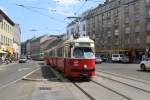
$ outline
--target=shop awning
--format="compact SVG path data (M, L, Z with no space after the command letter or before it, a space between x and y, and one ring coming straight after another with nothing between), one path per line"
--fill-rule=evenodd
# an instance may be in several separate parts
M4 54L8 53L2 50L0 50L0 53Z
M13 54L14 50L15 49L10 47L6 49L8 50L7 51L11 54Z

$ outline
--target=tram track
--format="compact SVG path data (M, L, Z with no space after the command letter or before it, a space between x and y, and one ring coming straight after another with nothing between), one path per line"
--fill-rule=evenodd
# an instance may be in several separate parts
M123 84L136 89L149 93L150 93L150 90L148 90L141 88L137 86L136 87L134 83L134 85L128 84L130 83L125 82L115 79L111 78L113 77L108 77L103 75L97 74L98 77L102 77L116 82ZM126 79L132 81L138 82L144 84L145 85L149 85L150 87L150 84L149 83L138 80L126 77L113 74L112 74L105 72L99 71L97 72L108 74L119 78Z
M114 79L106 77L101 75L96 75L99 77L107 78L107 79L120 83L128 86L134 88L145 92L150 93L150 91L148 90L143 89L132 85L128 84L124 82L118 81Z
M143 86L140 85L147 85L144 87L147 87L148 85L148 83L144 84L146 82L142 82L137 80L137 81L134 79L132 80L130 77L129 80L135 81L135 82L131 83L126 83L130 81L123 81L120 79L119 81L119 77L118 79L118 81L116 77L117 77L119 76L115 76L115 77L114 79L113 75L109 77L108 78L106 74L106 76L102 74L102 75L97 73L97 78L94 80L91 81L94 82L94 83L103 87L124 97L128 100L140 100L144 98L144 100L149 100L150 94L149 88L150 86L147 88L149 89L143 88L145 89L141 88L145 86ZM133 83L135 83L138 82L140 83L137 83L139 85L137 86L136 84L134 85ZM138 86L139 86L141 86L142 87L139 87ZM129 78L124 78L127 79ZM123 78L122 76L121 78Z
M128 100L134 100L130 98L131 97L125 96L125 95L118 92L108 87L107 87L104 85L95 81L91 81L96 84L109 90L110 91L111 91L119 95Z
M72 83L83 93L91 100L97 100L93 97L82 88L76 83L74 82Z
M96 85L98 89L98 87L100 87L104 88L106 90L110 91L110 92L115 94L120 97L124 98L126 100L134 100L130 98L131 97L125 96L125 95L118 92L110 88L103 85L102 84L92 80L91 83L92 85L92 83ZM90 91L86 91L86 89L81 86L82 84L76 82L72 82L74 85L75 86L81 91L83 92L81 93L83 93L91 100L99 100L97 99L88 92ZM100 94L102 92L104 92L102 90L98 90ZM85 85L85 84L84 83L84 85ZM95 91L96 91L96 90L95 89ZM113 100L114 100L114 99L113 98Z
M118 75L120 74L115 74L113 73L100 70L96 71L98 72L110 75L115 76L121 78L130 80L142 83L148 85L150 85L150 82L145 81L143 80L139 80L138 78L138 80L134 78L126 76Z

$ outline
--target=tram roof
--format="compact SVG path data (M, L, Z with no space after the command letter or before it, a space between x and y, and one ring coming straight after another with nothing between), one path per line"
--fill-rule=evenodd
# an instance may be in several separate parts
M81 37L76 39L70 39L65 42L67 43L72 42L73 43L86 42L94 43L94 41L87 36L83 36L85 37Z

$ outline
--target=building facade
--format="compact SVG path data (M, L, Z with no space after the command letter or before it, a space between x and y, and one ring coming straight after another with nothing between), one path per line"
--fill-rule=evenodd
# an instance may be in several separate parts
M15 24L14 28L13 39L13 43L14 53L16 57L17 60L21 55L21 30L19 24Z
M0 58L4 57L5 55L9 54L13 55L15 51L16 52L19 54L20 54L20 35L21 33L19 25L15 24L0 8Z
M130 56L135 57L141 57L142 54L150 48L150 0L106 0L104 4L100 4L100 5L93 9L89 10L85 17L86 27L86 34L89 35L91 39L95 40L95 44L96 50L95 48L96 53L106 54L110 55L113 53L126 53Z

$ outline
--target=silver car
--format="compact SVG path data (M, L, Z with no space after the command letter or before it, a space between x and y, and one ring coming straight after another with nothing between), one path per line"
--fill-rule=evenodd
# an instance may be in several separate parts
M150 57L148 58L142 60L144 61L141 61L140 66L141 70L144 71L146 71L149 67L150 69Z
M102 61L102 58L100 57L95 57L95 63L100 63L101 65Z
M27 58L26 57L22 57L19 59L19 63L26 63L27 62Z
M125 63L129 63L129 57L128 56L124 56L120 58L120 62Z

